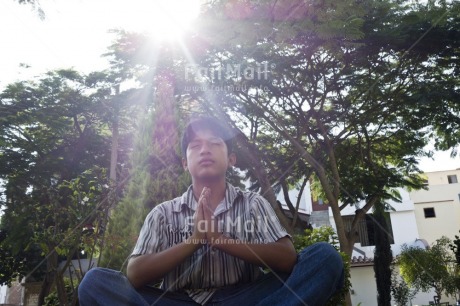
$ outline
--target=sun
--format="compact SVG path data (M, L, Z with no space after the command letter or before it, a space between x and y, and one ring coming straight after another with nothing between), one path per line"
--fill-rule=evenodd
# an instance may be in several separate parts
M117 22L121 28L131 31L147 33L156 38L169 40L178 38L187 31L192 21L198 16L202 0L135 0L131 1L113 1L118 4L117 10L119 10L119 19Z

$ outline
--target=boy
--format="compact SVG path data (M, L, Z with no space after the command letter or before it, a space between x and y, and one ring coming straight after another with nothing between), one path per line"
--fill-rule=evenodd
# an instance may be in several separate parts
M232 150L232 136L216 120L209 118L198 118L187 125L182 139L183 167L192 176L192 186L180 197L156 206L147 216L136 245L129 259L126 278L119 272L97 268L89 271L80 285L79 296L81 305L235 305L322 305L343 284L343 269L341 257L330 245L323 243L309 247L297 255L289 235L281 225L269 203L260 195L250 192L243 192L226 182L226 171L236 163L236 157ZM162 279L161 289L147 286ZM269 268L271 273L264 273L259 267Z

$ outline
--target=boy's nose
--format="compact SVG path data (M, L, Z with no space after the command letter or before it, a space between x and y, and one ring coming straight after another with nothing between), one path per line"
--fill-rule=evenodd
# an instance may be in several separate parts
M206 153L210 151L211 145L209 142L205 141L202 143L201 150L200 152L202 153Z

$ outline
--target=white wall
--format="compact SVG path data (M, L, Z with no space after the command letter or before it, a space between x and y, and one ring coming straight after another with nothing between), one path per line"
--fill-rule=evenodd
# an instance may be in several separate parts
M415 216L420 235L424 238L431 244L437 239L446 236L451 239L455 239L455 235L459 235L460 225L460 183L452 184L447 184L447 171L442 172L437 172L433 174L436 184L430 185L428 190L423 190L413 191L410 195L414 202L415 206ZM433 208L436 214L436 218L425 218L424 208ZM460 173L457 178L460 180ZM444 184L439 183L443 180Z
M369 305L377 305L377 291L376 284L374 276L373 266L365 266L361 267L353 267L350 272L351 275L352 291L351 297L353 305L358 305L360 302L362 306Z
M417 226L416 219L414 211L398 211L394 212L390 212L390 216L393 230L394 242L391 246L393 254L394 255L400 254L400 249L402 244L409 244L413 243L417 239L425 237L420 236Z
M429 172L425 173L426 176L428 180L428 184L431 186L436 185L442 185L449 184L448 181L448 175L457 175L457 179L459 183L460 181L460 169L454 169L456 170L441 171Z
M373 266L364 266L360 267L352 267L351 271L350 271L352 287L352 295L351 293L352 304L357 306L360 302L362 306L372 306L377 305L377 290L374 273ZM434 301L433 297L435 294L433 290L428 291L430 292L419 292L411 301L410 305L415 306L428 305L430 301ZM456 305L454 298L448 298L443 296L441 300L443 302L448 302L452 305ZM393 301L391 305L395 305Z
M401 198L401 202L396 202L392 200L387 201L388 205L389 205L394 209L397 211L412 211L414 208L414 202L412 198L410 193L403 189L398 188L398 192L400 193ZM353 205L352 206L348 205L341 212L342 215L354 215L357 208ZM361 208L365 205L365 201L360 201L357 206ZM332 212L330 209L330 216L332 216ZM392 212L391 209L390 212Z
M447 175L456 174L460 182L460 170L454 171L445 171L427 175L429 179L436 186L430 186L431 194L424 191L410 193L402 189L399 190L402 199L401 203L390 201L389 203L395 211L389 210L393 230L394 242L391 247L394 255L399 254L401 245L405 243L413 246L417 239L426 239L430 244L434 241L432 237L441 234L458 234L460 227L460 203L458 194L460 194L460 184L447 184ZM377 291L374 274L373 266L351 267L351 281L354 292L351 296L353 305L357 305L361 302L362 306L377 305ZM434 220L424 219L423 208L427 205L434 206L433 202L441 200L446 199L456 207L437 202L436 214L440 216ZM419 292L413 300L411 305L428 305L428 301L433 301L434 291L426 293ZM355 246L364 251L367 257L373 258L374 246L362 247L358 242ZM349 206L342 210L342 215L354 215L357 207ZM311 197L308 187L308 193L305 199L306 211L311 213ZM329 209L330 224L335 228L335 223L333 219L331 209ZM455 305L454 298L450 299L443 297L442 301L447 301ZM352 256L362 256L357 252L353 252ZM293 194L290 198L294 201L297 195ZM358 203L358 208L362 207L365 203ZM283 203L284 199L278 198ZM427 203L420 202L434 201Z
M6 294L7 286L0 286L0 304L2 303L6 303Z
M409 193L405 190L399 189L401 197L401 202L389 201L388 204L396 211L389 210L392 225L394 241L395 243L391 245L392 251L394 256L399 254L401 245L405 243L409 244L413 243L416 239L425 238L419 234L416 217L414 213L414 203L411 198ZM367 257L372 258L374 257L374 246L362 246L358 242L354 246L365 252ZM348 206L342 210L342 215L354 215L356 208L353 206ZM331 209L329 209L330 222L335 230L336 229ZM358 252L354 251L352 256L363 256ZM361 207L365 204L361 202L357 205Z

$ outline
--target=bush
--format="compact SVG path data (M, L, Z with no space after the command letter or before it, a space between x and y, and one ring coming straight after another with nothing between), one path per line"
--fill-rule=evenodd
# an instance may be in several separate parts
M45 297L43 306L60 306L58 295L56 289L49 294L49 295ZM67 305L71 305L72 300L73 296L76 292L76 288L73 288L70 279L66 278L64 280L67 297Z

